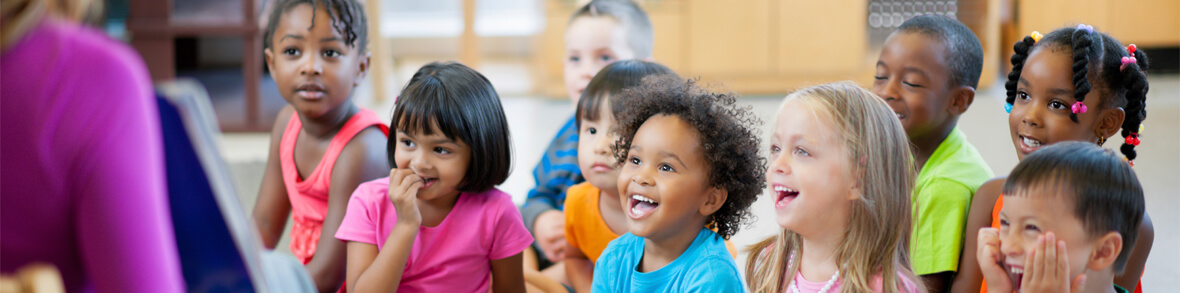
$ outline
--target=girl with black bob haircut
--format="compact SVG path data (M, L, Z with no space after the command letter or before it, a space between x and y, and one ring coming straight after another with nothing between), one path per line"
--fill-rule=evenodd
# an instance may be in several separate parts
M509 195L493 187L504 182L511 169L511 153L509 129L499 96L486 78L469 67L456 63L430 63L418 70L396 100L387 147L388 159L391 166L390 177L367 182L358 187L350 200L347 214L335 236L348 244L347 283L350 292L386 292L390 291L443 292L525 292L521 253L534 241Z

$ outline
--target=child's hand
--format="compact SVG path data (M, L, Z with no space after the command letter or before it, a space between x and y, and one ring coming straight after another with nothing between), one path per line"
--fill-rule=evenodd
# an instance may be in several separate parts
M553 210L542 213L536 218L535 229L536 239L541 247L542 251L549 260L556 263L564 259L564 251L567 241L564 235L564 223L565 217L561 211Z
M1037 293L1046 292L1079 292L1085 279L1084 273L1070 279L1068 257L1064 241L1057 240L1054 233L1049 232L1038 237L1035 248L1025 260L1026 271L1021 280L1021 291Z
M397 215L397 224L415 225L416 226L421 224L421 214L417 205L417 194L423 183L421 178L409 169L395 169L390 171L388 196L395 207Z
M986 227L979 230L977 244L977 259L986 284L989 292L997 292L1010 293L1013 291L1012 284L1008 274L1001 264L1004 258L1000 248L999 230L991 227Z

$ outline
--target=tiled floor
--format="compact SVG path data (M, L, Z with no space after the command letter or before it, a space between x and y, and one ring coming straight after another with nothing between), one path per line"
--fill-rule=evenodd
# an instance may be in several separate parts
M1180 252L1175 249L1180 246L1180 213L1174 213L1180 204L1180 129L1180 75L1153 76L1148 101L1149 117L1145 122L1146 128L1135 169L1145 188L1148 213L1152 216L1156 234L1154 245L1143 280L1146 292L1165 292L1180 287ZM531 170L539 160L544 148L562 122L572 114L572 108L568 101L510 95L502 98L508 116L514 143L514 172L501 188L513 195L519 204L532 184ZM1017 162L1009 137L1002 105L1003 88L998 84L982 90L969 111L960 120L960 126L997 174L1006 174ZM226 134L224 141L224 153L231 166L243 206L249 211L253 206L266 157L267 137L263 134ZM779 227L774 223L772 205L764 195L753 207L756 220L732 239L737 246L745 246L775 233ZM770 122L781 96L745 97L740 102L752 105L761 118ZM380 104L366 101L370 108L387 117L392 105L389 101ZM1116 140L1106 145L1113 148L1118 146ZM744 264L744 253L738 260L740 266ZM286 244L281 244L279 248L285 250Z

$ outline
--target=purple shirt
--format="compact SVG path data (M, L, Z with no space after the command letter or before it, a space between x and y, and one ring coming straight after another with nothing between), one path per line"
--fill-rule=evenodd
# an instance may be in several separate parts
M0 269L7 275L32 262L48 262L60 269L67 291L132 292L180 292L184 290L165 188L162 141L157 110L148 73L138 54L126 46L95 31L62 21L46 19L0 56L0 142L0 236Z

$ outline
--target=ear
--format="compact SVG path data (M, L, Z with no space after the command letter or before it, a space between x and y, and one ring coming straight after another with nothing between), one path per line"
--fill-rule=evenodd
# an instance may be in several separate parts
M863 178L863 173L868 163L868 157L869 156L865 155L860 157L857 161L858 165L852 166L851 171L852 178ZM850 188L847 200L860 200L863 196L863 190L861 186L860 182L855 182L851 188Z
M360 82L367 76L367 72L370 68L371 60L371 53L365 50L358 63L357 75L354 81L353 86L355 87L359 86Z
M273 60L274 60L273 48L268 48L264 50L264 55L268 70L273 75L275 71L274 68L274 64Z
M721 208L728 198L728 191L725 189L714 187L706 194L706 198L699 210L702 215L707 216L711 215Z
M1100 114L1099 120L1096 126L1095 132L1099 133L1105 137L1111 137L1120 131L1126 115L1122 107L1115 107L1117 108L1103 110Z
M967 86L960 86L951 90L951 99L948 110L951 114L958 115L965 113L973 102L976 93L974 88Z
M1115 231L1111 231L1095 240L1095 248L1091 253L1088 260L1087 269L1095 271L1100 271L1112 267L1114 263L1123 249L1123 240L1121 234Z

